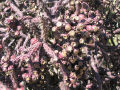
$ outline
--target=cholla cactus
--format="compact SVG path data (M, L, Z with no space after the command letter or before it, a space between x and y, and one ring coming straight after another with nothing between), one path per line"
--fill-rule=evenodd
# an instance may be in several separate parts
M0 1L0 64L0 76L8 79L6 80L0 78L1 82L1 86L7 89L2 83L3 81L9 87L13 90L27 90L25 89L35 90L39 88L42 90L47 90L51 88L55 90L58 90L58 86L62 90L83 89L81 90L88 89L102 90L102 88L107 89L114 89L119 88L119 72L120 74L119 65L119 41L120 39L118 34L120 25L119 24L119 5L116 3L119 3L119 0L112 2L108 0L65 0L10 0Z

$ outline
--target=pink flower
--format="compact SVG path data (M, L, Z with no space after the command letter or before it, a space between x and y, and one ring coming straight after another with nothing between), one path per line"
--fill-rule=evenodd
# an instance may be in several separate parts
M32 45L38 42L38 39L36 38L32 38L30 41L30 42Z
M93 25L92 28L92 30L97 31L99 28L95 25Z
M24 73L23 75L22 73L22 76L24 79L30 76L29 75L28 73Z
M59 53L58 58L60 59L64 58L63 54L60 52Z
M15 34L17 36L21 33L18 31L16 31Z
M84 14L80 14L79 16L80 20L85 19L85 18Z
M13 65L11 65L8 67L8 71L13 69Z
M39 56L35 56L34 61L35 62L39 62Z
M1 50L2 46L0 43L0 48Z
M22 27L19 25L18 27L17 25L17 30L20 31Z
M10 58L12 60L14 60L16 57L17 56L13 54Z
M24 87L20 87L22 88L16 88L16 90L25 90Z
M92 30L92 26L91 25L87 25L86 28L88 31Z

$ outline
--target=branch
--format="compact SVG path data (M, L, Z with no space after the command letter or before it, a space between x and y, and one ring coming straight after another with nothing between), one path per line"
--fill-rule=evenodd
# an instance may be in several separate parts
M0 32L6 32L7 30L7 28L0 28Z
M43 47L46 53L52 58L53 58L54 61L51 62L53 62L58 60L58 58L54 51L50 48L52 47L49 47L47 43L43 43Z
M115 30L114 29L113 33L116 34L120 32L120 28L119 28Z
M9 48L14 42L16 40L15 39L11 40L11 41L8 45Z
M16 51L18 49L23 40L21 37L18 41L16 46L15 49Z
M75 6L76 8L75 13L77 16L80 12L80 7L79 2L76 2Z
M19 1L20 0L14 0L15 4L19 7L20 6Z
M23 47L25 47L27 43L30 38L30 34L28 34L23 44Z
M64 0L59 0L59 1L55 3L54 7L51 8L51 12L53 16L54 15L58 12L58 10L61 6L61 5Z
M17 85L17 80L15 76L15 72L13 70L10 74L10 78L12 82L13 87L15 90L18 86Z
M9 33L6 33L4 38L2 40L2 45L5 46L5 40L9 37Z
M0 81L0 90L12 90L9 88Z
M19 10L19 8L15 6L12 2L13 1L8 1L10 2L10 6L12 10L16 12L16 13L20 18L23 17L23 13Z
M70 88L66 85L65 84L66 80L64 80L64 77L68 77L66 78L70 77L68 76L68 72L60 60L58 61L60 64L60 69L62 73L63 81L64 82L60 82L59 86L61 90L64 90L62 89L66 90L70 90ZM64 85L63 86L63 84L64 84Z
M93 56L89 56L91 57L91 67L93 68L97 81L99 85L99 90L102 90L102 81L99 74L98 70L95 64L95 62Z

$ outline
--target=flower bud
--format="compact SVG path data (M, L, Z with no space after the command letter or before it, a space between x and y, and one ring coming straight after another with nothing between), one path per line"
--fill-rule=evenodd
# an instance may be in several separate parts
M22 87L25 86L25 82L23 81L21 81L19 85Z
M70 24L66 24L65 26L65 30L68 31L72 30L71 29L71 25Z
M82 37L79 41L80 44L83 44L84 43L84 39Z
M0 43L0 48L1 50L2 46Z
M74 36L75 35L75 31L73 30L72 30L68 33L70 37L71 36Z
M61 53L62 53L63 57L66 57L67 55L67 53L65 49L63 49Z
M12 58L12 60L16 58L16 55L14 53L10 58L11 60Z
M11 20L15 19L14 18L14 16L12 15L8 18Z
M53 44L57 43L56 42L55 38L51 39L48 40Z
M62 22L58 21L56 24L56 25L58 28L62 27L63 23L62 25Z
M81 10L80 8L80 13L84 13L86 15L87 14L87 10L83 8Z
M73 88L76 88L77 86L75 82L73 85Z
M65 65L67 62L65 61L60 61Z
M34 81L38 79L38 74L34 75L32 75L32 81Z
M79 30L83 29L84 25L83 23L78 23L77 26L78 31Z
M71 46L73 47L77 46L76 42L71 42Z
M93 21L93 19L89 18L85 19L87 20L87 23L92 23Z
M70 81L71 83L75 83L76 80L72 78L70 78Z
M69 45L66 50L69 52L71 52L73 50L72 46Z
M75 7L74 6L70 6L69 9L70 11L74 11L75 9Z
M79 70L79 65L75 65L74 68L75 70Z
M75 3L75 4L79 4L79 0L76 0Z
M79 21L80 19L80 17L79 16L75 16L74 19L75 21Z
M1 61L6 62L8 59L6 56L2 56Z
M95 32L98 31L99 27L95 25L93 25L92 28Z
M45 79L44 75L41 75L41 79Z
M24 88L22 87L21 88L17 88L14 90L24 90Z
M29 74L25 73L23 75L22 73L22 78L25 78L29 76L27 75Z
M99 20L99 23L102 24L103 24L103 20Z
M68 35L66 34L64 35L63 36L64 39L68 39Z
M64 49L67 48L68 44L66 43L62 45L63 50Z
M19 32L22 28L22 26L18 25L17 28L17 29Z
M63 54L62 54L60 51L58 56L60 60L61 59L64 58Z
M21 33L19 31L15 31L15 36L17 36Z
M35 55L34 62L39 62L39 56L37 55L36 57Z
M74 49L73 53L76 55L78 55L79 51L80 50Z
M8 71L11 70L13 70L13 65L11 65L8 67Z
M68 20L71 18L67 15L65 15L65 19L69 19Z
M70 73L70 78L76 78L76 74L73 72Z
M8 65L9 64L5 63L1 66L4 68L8 67Z
M92 30L92 26L91 25L87 25L86 28L88 31Z
M70 16L70 19L74 21L76 16L77 15L73 14Z
M76 61L76 59L70 59L71 64L72 63L75 63Z
M28 82L30 81L30 77L26 77L25 79L27 83Z
M75 4L76 3L72 0L70 3L70 5L74 6Z
M42 59L41 62L42 65L45 65L47 62L46 61Z
M59 51L57 50L54 51L57 55Z
M55 26L53 27L52 28L53 33L54 32L57 31L57 27Z
M84 14L80 14L79 17L80 20L85 19L85 18Z
M65 76L64 75L63 80L68 80L68 78L69 77Z
M29 58L28 57L24 57L23 61L24 59L27 63L29 60Z

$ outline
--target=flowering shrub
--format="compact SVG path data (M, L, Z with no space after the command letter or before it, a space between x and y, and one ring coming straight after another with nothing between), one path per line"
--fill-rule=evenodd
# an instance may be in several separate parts
M114 1L106 0L52 0L4 0L0 2L0 63L0 86L1 90L63 90L99 90L108 89L115 90L120 90L120 61L119 50L120 34L119 36L120 28L120 15L119 13L120 9L119 0L112 0Z

